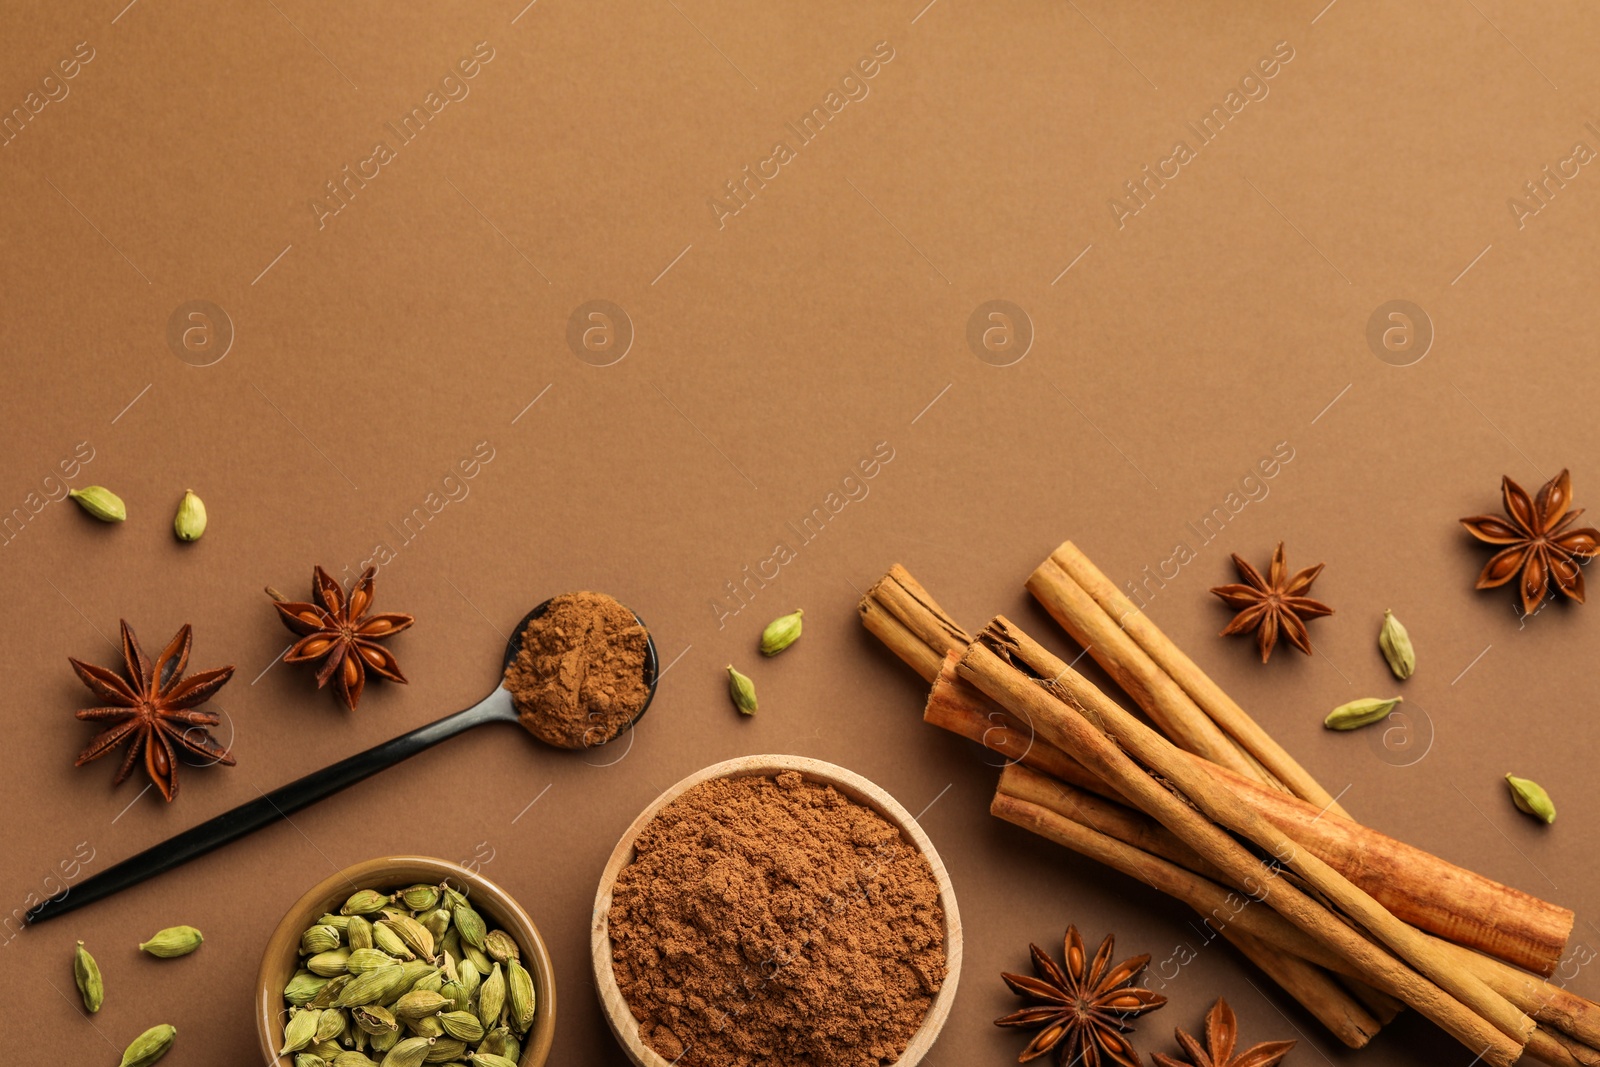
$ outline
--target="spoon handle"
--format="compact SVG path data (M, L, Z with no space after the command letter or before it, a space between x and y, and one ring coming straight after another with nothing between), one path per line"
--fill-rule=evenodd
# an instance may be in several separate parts
M517 721L509 692L499 687L479 704L421 727L310 774L215 817L135 855L68 889L63 896L46 900L29 911L25 919L31 926L115 893L185 863L274 822L470 728L490 721Z

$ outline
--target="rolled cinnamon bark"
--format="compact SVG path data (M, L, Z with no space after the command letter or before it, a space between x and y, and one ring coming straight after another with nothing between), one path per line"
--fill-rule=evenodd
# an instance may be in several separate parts
M1069 752L1238 884L1260 887L1260 897L1285 918L1358 968L1358 977L1391 993L1441 1026L1490 1064L1507 1067L1519 1058L1536 1025L1476 977L1445 961L1422 934L1403 924L1366 895L1188 764L1161 750L1175 748L1101 695L1104 704L1089 709L1065 703L1038 681L1023 674L990 646L991 641L1011 656L1018 656L1017 643L1001 618L962 654L960 674L1010 710L1022 709L1045 737ZM1380 947L1243 847L1228 831L1232 830L1268 851L1387 946ZM1152 777L1120 747L1127 747L1185 794L1186 802ZM1059 679L1075 673L1058 661L1048 677ZM1049 654L1040 649L1027 650L1041 661Z

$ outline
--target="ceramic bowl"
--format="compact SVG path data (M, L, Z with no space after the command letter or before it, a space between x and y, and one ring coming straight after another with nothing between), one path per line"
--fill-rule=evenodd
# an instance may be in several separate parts
M491 928L498 927L510 934L522 949L522 962L532 976L537 1008L534 1024L523 1039L520 1067L544 1067L552 1046L556 1016L556 993L552 961L536 926L515 900L495 883L459 865L435 858L415 856L393 856L364 861L329 877L307 892L289 909L269 939L259 970L256 1019L264 1063L272 1067L292 1067L292 1056L276 1056L287 1008L281 992L299 966L299 937L320 915L336 911L357 888L374 888L387 891L419 883L439 883L447 880L464 891Z
M642 1042L637 1023L617 985L613 971L608 919L616 877L634 858L634 841L658 812L687 790L712 778L773 775L797 770L806 780L831 785L845 796L880 813L926 856L939 889L944 918L947 976L924 1020L893 1067L914 1067L922 1061L942 1029L955 998L962 959L962 929L953 888L935 848L914 818L888 792L860 775L836 765L803 757L784 755L743 756L710 766L681 780L656 798L625 831L604 869L595 901L591 933L591 949L595 983L608 1024L634 1067L672 1067L670 1062Z

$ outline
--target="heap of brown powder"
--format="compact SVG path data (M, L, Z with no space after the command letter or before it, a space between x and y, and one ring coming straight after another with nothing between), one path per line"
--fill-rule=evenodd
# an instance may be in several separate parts
M506 669L504 679L524 727L548 744L571 749L591 747L609 742L638 715L650 694L644 676L648 634L629 610L610 596L592 592L580 592L553 597L546 612L527 626L521 648Z
M687 791L662 810L637 838L635 859L618 875L608 918L615 976L646 1044L681 1067L879 1067L897 1060L920 1025L946 976L943 913L930 863L886 818L829 787L790 772L776 776L713 779Z

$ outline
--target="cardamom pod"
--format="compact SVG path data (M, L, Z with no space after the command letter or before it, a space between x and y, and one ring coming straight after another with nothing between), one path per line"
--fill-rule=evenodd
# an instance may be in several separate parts
M486 935L484 949L491 959L504 963L520 958L520 951L514 939L501 930L495 930Z
M499 1023L506 996L506 980L498 961L481 985L479 991L477 1014L482 1025L487 1028L494 1027Z
M342 944L343 938L340 931L331 926L318 925L308 928L302 935L300 941L300 953L308 956L338 948Z
M207 513L203 501L191 490L187 490L179 506L174 519L174 532L179 539L186 542L196 541L204 534L207 524Z
M373 947L397 958L409 961L415 959L415 954L390 926L383 925L382 919L372 927Z
M471 994L457 981L446 981L439 991L451 1004L451 1010L458 1011L464 1011L470 1008L471 1002Z
M346 961L346 970L352 974L359 974L382 967L398 965L400 961L377 949L357 949L351 951Z
M1335 730L1353 730L1385 719L1404 698L1397 696L1389 699L1373 698L1364 698L1352 701L1335 708L1325 719L1325 727Z
M330 1067L378 1067L377 1063L359 1051L347 1051L341 1053L331 1061Z
M328 1067L328 1061L322 1057L310 1052L295 1053L294 1060L294 1067Z
M1553 823L1556 818L1556 810L1552 800L1544 788L1534 781L1507 774L1505 777L1511 791L1514 803L1518 809L1541 820L1547 824Z
M300 970L286 985L283 992L285 999L291 1006L304 1007L328 984L329 979L314 975L306 970Z
M413 990L400 997L393 1005L391 1010L396 1018L402 1020L414 1020L437 1014L449 1007L449 1001L437 992L425 990Z
M380 967L351 977L333 1002L335 1007L352 1007L378 1004L397 998L403 990L402 986L408 981L403 966Z
M315 1041L319 1022L322 1012L316 1009L303 1009L292 1013L284 1029L283 1046L279 1051L280 1056L307 1048Z
M1384 657L1395 677L1401 680L1408 679L1414 672L1416 661L1414 649L1406 627L1397 620L1391 610L1386 609L1384 621L1380 630L1379 645Z
M326 925L331 926L343 933L347 931L351 917L346 915L336 915L331 913L322 915L317 921L315 925Z
M392 1049L401 1038L400 1030L370 1036L369 1042L372 1052L380 1054L385 1053Z
M371 915L383 909L389 902L389 898L385 895L374 890L363 889L350 896L340 910L342 915Z
M420 1018L406 1021L407 1026L413 1036L436 1038L442 1037L444 1033L443 1028L436 1016L424 1016Z
M191 926L182 925L166 928L156 933L150 940L139 945L140 950L161 958L172 958L184 956L196 950L202 943L204 939L201 931Z
M370 949L374 948L373 928L371 922L362 916L350 916L344 934L351 950Z
M169 1024L161 1024L150 1028L134 1039L123 1053L119 1067L149 1067L165 1055L175 1042L176 1028Z
M481 950L484 946L484 941L487 931L486 925L480 914L468 904L464 902L453 908L452 916L455 927L464 943Z
M520 1034L525 1034L531 1025L535 1014L535 993L530 973L516 960L511 960L507 966L507 996L510 1024Z
M483 950L469 944L463 943L462 948L464 961L472 963L477 970L480 978L486 976L489 972L492 962Z
M347 946L318 953L308 958L305 962L306 968L315 974L330 978L342 974L348 973L348 961L352 951Z
M393 1014L388 1009L375 1005L363 1005L351 1009L351 1017L359 1028L371 1036L394 1031L398 1028L398 1023Z
M317 1008L325 1008L334 1006L344 987L352 981L352 976L348 974L342 974L329 979L323 979L327 984L310 1000L306 1006Z
M793 612L775 619L766 626L762 633L760 641L760 651L765 656L774 656L788 648L801 636L803 610L798 609Z
M439 1015L439 1020L445 1032L452 1038L474 1044L482 1040L486 1031L480 1020L469 1010L452 1010Z
M729 690L732 701L737 710L744 715L754 715L757 711L757 700L753 681L729 664L726 668L729 675Z
M520 1043L507 1026L494 1027L488 1032L478 1050L479 1055L495 1055L503 1057L514 1063L520 1059Z
M331 1008L323 1011L317 1022L314 1043L331 1041L343 1034L346 1028L346 1019L345 1012L341 1009Z
M97 963L84 946L84 942L80 940L77 944L74 959L74 976L85 1010L91 1014L99 1011L103 1003L104 995L103 979Z
M423 961L413 961L402 964L403 982L397 996L401 993L409 991L420 986L425 982L437 976L439 972L433 965Z
M469 959L462 959L457 965L457 981L466 991L469 997L475 993L479 986L482 976L477 966Z
M376 928L389 928L399 937L403 944L418 956L429 959L434 956L434 938L432 933L414 918L403 914L397 914L374 923Z
M423 991L439 993L442 987L444 979L441 971L434 969L417 980L412 987L412 991Z
M418 884L401 891L399 895L399 901L404 904L406 908L414 912L419 912L433 909L438 904L440 892L437 886Z
M398 1042L389 1051L382 1062L381 1067L421 1067L432 1044L432 1038L412 1037Z
M504 1056L479 1051L473 1055L472 1060L473 1067L518 1067L517 1063L513 1060Z
M447 1037L441 1037L436 1039L432 1047L425 1056L425 1063L432 1064L446 1063L457 1059L467 1053L467 1043Z
M440 945L445 935L450 928L451 914L449 910L441 908L435 908L418 917L418 921L433 935L435 947Z
M83 510L98 520L108 523L119 523L126 520L126 508L123 500L114 493L102 486L95 485L69 491L68 496L75 500Z

